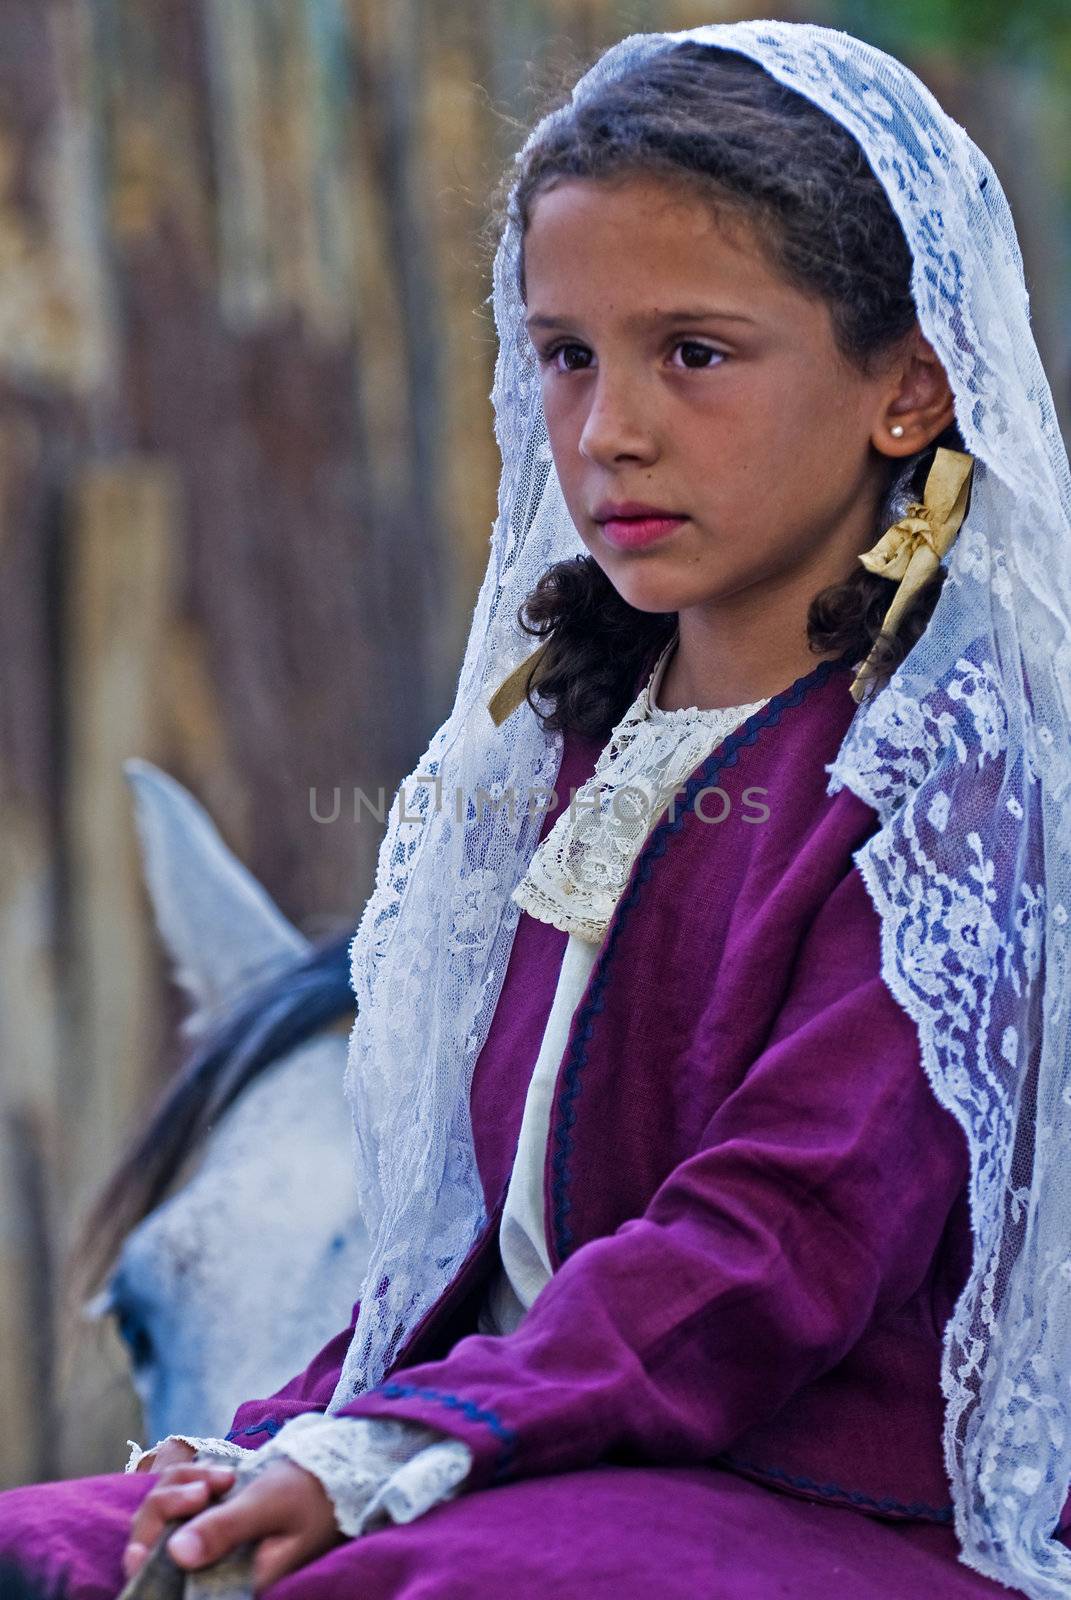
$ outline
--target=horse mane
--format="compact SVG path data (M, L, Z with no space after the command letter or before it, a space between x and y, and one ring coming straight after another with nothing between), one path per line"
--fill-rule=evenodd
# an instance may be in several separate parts
M256 1077L333 1021L356 1014L356 1003L350 981L350 930L320 942L291 966L243 991L231 1008L190 1049L91 1206L71 1257L78 1280L76 1292L80 1299L100 1288L132 1229L158 1205L185 1162L203 1144L217 1122Z

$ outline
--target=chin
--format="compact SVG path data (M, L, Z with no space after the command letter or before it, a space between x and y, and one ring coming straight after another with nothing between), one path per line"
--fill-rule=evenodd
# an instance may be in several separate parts
M659 575L653 571L645 572L634 569L630 571L604 571L615 589L624 601L638 611L655 614L675 613L689 605L695 605L695 597L684 590L679 581L674 582L668 574Z
M608 553L605 547L593 549L589 546L586 552L596 563L621 598L636 609L647 612L659 612L677 609L676 597L680 589L679 579L675 584L668 570L656 571L657 563L633 559L615 550Z

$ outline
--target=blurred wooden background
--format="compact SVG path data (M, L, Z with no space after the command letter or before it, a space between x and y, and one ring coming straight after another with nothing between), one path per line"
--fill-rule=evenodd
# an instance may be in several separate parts
M543 85L625 32L768 14L768 8L662 0L5 0L0 20L0 1417L0 1483L119 1467L136 1415L115 1343L87 1332L60 1362L61 1267L74 1222L172 1061L176 1003L165 977L142 890L121 761L130 754L151 758L190 785L286 912L311 936L355 924L373 875L379 831L371 821L316 825L309 790L394 789L450 706L494 512L497 469L489 402L494 353L484 229L489 194ZM928 38L919 68L995 159L1020 220L1042 350L1063 404L1069 375L1066 130L1058 96L1038 92L1038 69L1000 57L972 64ZM831 4L776 10L879 35L880 12Z

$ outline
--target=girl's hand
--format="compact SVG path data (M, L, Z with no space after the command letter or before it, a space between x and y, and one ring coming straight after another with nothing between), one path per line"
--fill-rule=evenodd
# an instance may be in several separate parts
M194 1516L234 1484L234 1468L182 1462L171 1465L161 1472L159 1482L149 1491L134 1517L123 1557L123 1571L128 1578L132 1577L144 1563L167 1522Z
M134 1472L154 1472L161 1473L170 1466L192 1461L196 1453L193 1447L182 1441L169 1439L164 1441L157 1449L147 1452L138 1462Z
M122 1565L128 1578L139 1569L168 1521L191 1519L168 1540L167 1550L178 1566L191 1571L210 1565L244 1544L256 1544L252 1575L256 1594L343 1541L329 1499L316 1477L287 1460L278 1460L220 1505L211 1504L233 1486L234 1468L184 1465L170 1467L142 1504L134 1521Z

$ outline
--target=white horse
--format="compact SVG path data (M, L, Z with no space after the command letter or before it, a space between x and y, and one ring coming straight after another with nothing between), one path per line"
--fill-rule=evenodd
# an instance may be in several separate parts
M85 1238L105 1286L86 1308L90 1317L113 1315L128 1349L149 1443L174 1431L216 1437L226 1432L239 1402L274 1392L350 1320L370 1249L356 1206L351 1124L343 1093L346 1036L355 1009L348 968L349 933L314 947L283 916L259 883L227 849L207 813L179 783L146 761L128 761L123 769L132 788L146 880L161 937L192 1007L182 1033L191 1040L188 1056L100 1199Z

